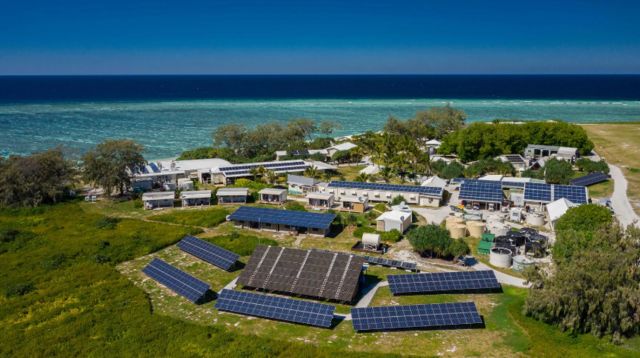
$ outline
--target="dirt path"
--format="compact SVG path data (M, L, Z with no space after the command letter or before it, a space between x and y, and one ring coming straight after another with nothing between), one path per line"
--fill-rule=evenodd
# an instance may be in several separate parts
M614 165L609 164L610 173L612 178L614 181L614 191L611 197L611 205L619 222L625 227L633 224L639 228L640 218L634 211L627 194L628 183L620 168Z

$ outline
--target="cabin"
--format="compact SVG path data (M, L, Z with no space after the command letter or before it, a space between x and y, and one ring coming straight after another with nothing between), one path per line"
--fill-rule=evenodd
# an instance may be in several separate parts
M357 213L363 213L367 210L368 206L368 197L342 197L340 204L340 210L352 212Z
M175 192L172 191L168 192L151 192L143 193L142 198L144 210L148 210L167 208L171 208L174 207Z
M567 147L547 145L539 145L529 144L526 148L524 153L524 157L531 159L535 159L543 157L555 157L559 159L574 162L579 156L579 152L577 148L571 147Z
M376 230L382 232L388 232L393 230L397 230L401 233L403 233L411 226L412 222L412 214L404 211L394 210L392 211L386 212L379 216L376 220Z
M180 193L180 198L182 201L182 207L207 206L211 205L211 200L212 190L200 190L198 191L184 191Z
M334 195L329 193L313 192L308 193L306 197L308 202L308 206L314 209L331 209L334 204Z
M249 194L249 188L221 188L217 190L216 195L219 204L243 204L247 202L247 198Z
M357 147L357 145L353 143L349 142L344 142L332 146L327 148L326 149L328 157L333 157L336 153L344 151L348 151Z
M266 188L259 191L259 200L261 203L274 204L282 204L286 202L287 198L287 189L271 188Z
M317 186L319 181L314 178L304 177L306 176L293 175L289 174L287 178L288 190L289 193L295 195L302 195L311 192L317 191Z

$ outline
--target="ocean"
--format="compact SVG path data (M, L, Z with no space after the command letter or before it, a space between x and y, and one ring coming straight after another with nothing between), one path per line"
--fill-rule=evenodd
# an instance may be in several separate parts
M333 120L342 126L334 135L344 135L380 129L390 114L405 119L424 109L447 104L463 109L467 113L469 122L502 119L534 120L555 119L583 123L640 121L640 76L623 76L112 76L0 77L0 155L26 154L61 145L69 154L77 156L106 138L131 138L146 146L145 156L150 159L174 157L184 150L211 144L211 133L220 124L241 123L251 126L274 120L286 121L295 118L310 118L316 120Z

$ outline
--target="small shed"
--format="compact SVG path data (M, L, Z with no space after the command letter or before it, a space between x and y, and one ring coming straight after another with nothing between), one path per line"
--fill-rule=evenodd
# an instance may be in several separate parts
M284 203L287 199L287 189L271 188L266 188L259 191L259 201L263 203L274 204L280 204Z
M308 205L313 208L318 209L329 209L333 206L334 202L334 195L330 193L317 192L313 192L307 194Z
M249 188L221 188L216 192L216 196L219 204L242 204L247 202L247 198L249 194Z
M211 198L212 190L200 190L198 191L185 191L180 193L180 197L182 201L182 207L198 206L202 206L207 205L208 207L211 203Z
M174 207L175 192L170 191L168 192L153 192L143 193L142 198L144 209L148 210L165 208Z
M319 181L313 178L305 177L306 176L293 175L289 174L287 178L288 189L289 193L294 194L304 194L309 192L313 192L317 190L317 185Z
M364 233L362 237L362 248L363 250L372 251L377 251L380 245L380 235L375 233Z
M341 197L341 209L347 211L359 213L364 213L368 206L368 197Z
M377 231L386 232L392 231L394 229L398 230L400 233L404 233L410 226L412 222L412 214L407 212L399 211L393 211L385 212L376 219Z

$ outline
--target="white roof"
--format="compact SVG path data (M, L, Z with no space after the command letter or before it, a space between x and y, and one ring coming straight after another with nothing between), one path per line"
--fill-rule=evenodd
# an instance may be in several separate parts
M438 187L443 188L446 186L447 182L446 180L441 178L437 176L433 176L429 178L422 182L421 186Z
M327 149L308 149L307 151L310 155L317 154L324 154L324 155L328 154Z
M192 181L191 179L187 178L181 178L177 180L178 184L191 183Z
M557 153L560 154L568 155L572 156L576 154L577 150L577 148L571 147L559 147Z
M338 167L319 161L304 161L311 167L313 167L319 170L336 170L337 168Z
M294 184L308 186L312 186L317 185L318 181L317 179L308 177L290 174L288 174L287 179L287 183L290 184Z
M287 155L287 151L285 150L280 150L275 152L276 156L285 156Z
M162 166L162 171L168 170L172 170L172 162L174 165L174 170L186 171L197 170L209 169L227 166L232 164L224 159L216 158L211 158L209 159L183 160L174 160L176 161L168 160L161 161L157 162Z
M339 151L346 151L357 147L357 145L353 143L349 142L344 142L332 146L326 149L333 149Z
M391 207L393 212L394 211L395 211L407 213L412 213L412 209L404 202L401 202L399 205L395 205Z
M175 198L175 192L171 191L168 191L164 192L151 192L143 193L142 198L143 201L154 200L170 200Z
M382 214L376 219L377 221L384 220L389 220L399 222L404 222L410 214L406 212L392 210L394 211L389 211Z
M317 192L311 192L306 195L307 199L313 199L328 200L332 198L333 198L333 194L329 193Z
M363 233L362 238L362 243L366 245L366 244L373 245L378 245L380 241L380 236L379 234L371 233Z
M217 196L247 196L249 192L249 188L221 188L217 190L216 195Z
M479 180L492 181L500 181L504 178L503 177L502 175L498 175L492 174L494 175L486 175L482 177L479 178Z
M211 195L212 191L210 190L200 190L198 191L185 191L181 192L181 196L180 194L181 199L194 199L211 198Z
M368 198L364 197L352 196L344 196L340 198L341 203L342 202L361 203L366 203L368 202Z
M532 178L526 177L506 177L506 176L501 179L506 182L525 183L532 182Z
M546 205L546 208L548 212L550 221L552 222L558 219L565 214L568 209L577 205L565 198L561 198Z
M371 164L359 171L360 174L363 174L374 175L379 173L381 168L377 165L375 164Z
M441 141L434 139L432 139L428 141L427 140L426 145L431 146L439 146L441 145Z
M259 194L276 195L281 195L282 193L286 193L287 191L286 189L272 188L265 188L261 190L260 189Z

